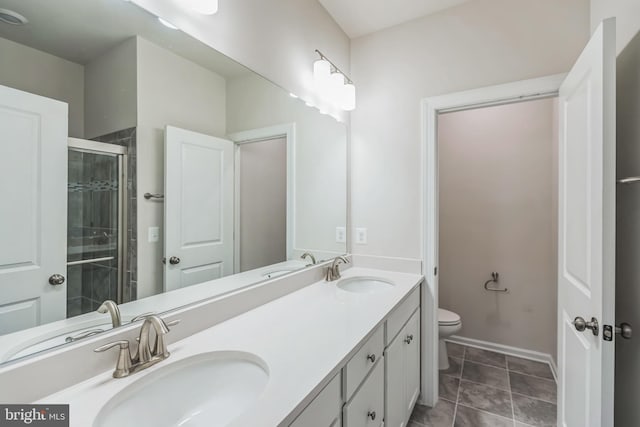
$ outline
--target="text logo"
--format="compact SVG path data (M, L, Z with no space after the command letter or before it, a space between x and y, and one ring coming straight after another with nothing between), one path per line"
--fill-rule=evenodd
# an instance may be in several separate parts
M45 427L69 427L69 405L25 405L18 404L14 405L0 405L0 427L32 426Z

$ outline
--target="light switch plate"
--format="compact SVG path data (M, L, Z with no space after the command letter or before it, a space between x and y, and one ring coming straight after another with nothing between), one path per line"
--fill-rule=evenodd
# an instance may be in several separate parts
M346 243L346 228L344 227L336 227L336 234L335 239L336 243Z
M356 244L367 244L367 228L356 228Z
M159 227L149 227L148 230L148 242L150 243L154 243L159 241Z

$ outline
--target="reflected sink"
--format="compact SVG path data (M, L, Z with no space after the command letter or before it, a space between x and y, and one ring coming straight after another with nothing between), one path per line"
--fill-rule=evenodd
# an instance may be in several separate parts
M371 293L393 289L394 284L388 280L374 277L353 277L351 278L347 278L340 280L337 284L338 287L346 291L357 293Z
M226 425L250 408L258 399L267 385L269 376L266 363L255 355L243 352L222 351L201 354L168 364L126 387L100 410L93 427L120 427L124 426L151 427L165 426L198 427L222 426Z

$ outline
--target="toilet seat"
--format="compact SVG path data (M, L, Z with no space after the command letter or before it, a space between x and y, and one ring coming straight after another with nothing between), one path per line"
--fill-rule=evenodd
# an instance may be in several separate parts
M439 325L448 326L457 325L461 323L461 319L459 315L453 312L449 311L445 309L439 308L438 311L438 321Z

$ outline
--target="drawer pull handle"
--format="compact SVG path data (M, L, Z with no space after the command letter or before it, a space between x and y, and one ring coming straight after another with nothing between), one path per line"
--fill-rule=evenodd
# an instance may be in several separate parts
M375 420L376 416L376 412L374 411L369 411L367 415L372 421Z
M413 339L413 335L408 335L405 339L405 343L409 344L411 343Z
M371 361L373 363L375 362L376 358L375 354L371 354L367 356L367 359Z

